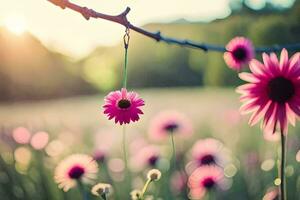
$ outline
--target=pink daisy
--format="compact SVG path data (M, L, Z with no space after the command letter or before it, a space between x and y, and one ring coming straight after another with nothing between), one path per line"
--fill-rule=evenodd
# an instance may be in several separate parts
M93 153L92 155L93 159L99 163L101 163L105 162L107 155L108 154L104 151L100 149L96 149Z
M189 194L191 199L200 199L204 197L207 191L213 188L221 188L224 183L224 174L222 169L216 166L211 165L209 166L202 166L196 169L190 176L188 180L188 186L190 190Z
M142 148L132 157L131 161L131 165L133 169L138 171L141 170L145 169L147 167L153 168L157 166L158 163L161 158L161 151L159 147L154 145L149 145Z
M264 196L262 200L279 200L279 192L278 188L272 187L271 189L270 187Z
M227 44L226 49L227 50L224 54L224 59L226 63L229 67L238 71L240 71L243 65L248 64L249 61L254 58L255 52L254 53L254 48L251 41L248 39L244 37L235 37Z
M119 123L120 125L125 124L129 124L131 120L133 122L140 120L139 119L139 114L143 114L143 113L139 107L144 106L144 100L140 98L139 97L137 93L133 92L129 92L124 88L122 88L121 91L117 91L111 92L105 97L105 105L103 106L104 110L104 114L106 114L110 120L114 118L115 119L115 123Z
M170 188L173 192L177 194L184 193L185 189L186 191L187 177L184 172L178 171L176 171L176 172L172 174L172 176L170 180Z
M185 137L189 137L192 135L193 131L192 125L188 118L184 115L176 111L166 111L159 113L156 117L155 116L151 122L149 130L150 137L155 140L162 140L167 138L171 134L177 134L180 136Z
M65 191L67 191L71 188L75 187L77 183L79 180L86 183L91 183L93 179L97 178L98 166L95 160L91 157L87 155L83 154L75 154L68 157L59 163L55 170L55 174L54 178L56 183L58 184L59 188L61 188Z
M225 162L225 158L226 156L224 152L224 148L223 144L219 141L215 139L211 138L206 138L208 139L199 140L196 142L192 148L192 155L193 159L196 163L196 166L207 165L216 164L221 166Z
M263 64L255 59L250 62L250 69L252 73L240 73L239 77L244 80L250 82L250 83L238 87L237 92L242 94L240 99L244 103L240 109L242 113L254 112L253 113L249 121L249 125L255 125L263 116L263 122L262 127L266 132L271 130L275 133L277 124L279 124L281 133L286 134L288 127L288 119L292 125L295 125L296 116L300 116L300 53L295 54L290 60L288 57L288 53L285 48L281 52L280 61L278 61L276 54L272 53L270 56L264 53L263 54Z

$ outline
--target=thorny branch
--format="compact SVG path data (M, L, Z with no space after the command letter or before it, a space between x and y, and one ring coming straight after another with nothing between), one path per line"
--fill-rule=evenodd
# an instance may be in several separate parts
M159 42L164 42L170 44L176 44L180 46L183 46L202 50L206 52L209 51L225 52L226 48L223 46L219 46L210 44L200 43L189 40L182 40L165 36L162 35L160 31L156 32L150 32L134 25L129 22L126 15L130 12L130 8L128 6L121 14L117 15L109 15L97 12L92 9L86 8L88 7L83 7L73 3L68 0L47 0L50 2L62 8L63 9L68 8L72 10L82 14L85 19L88 20L91 18L99 18L117 23L122 25L141 34L151 38ZM283 47L290 51L300 50L300 43L295 44L283 45L275 45L267 47L258 47L254 50L257 52L273 52L280 51Z

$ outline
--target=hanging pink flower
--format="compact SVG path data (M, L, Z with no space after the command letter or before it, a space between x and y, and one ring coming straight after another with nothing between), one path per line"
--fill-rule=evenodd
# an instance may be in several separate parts
M272 53L270 56L264 53L263 54L263 64L255 59L250 62L250 69L252 73L240 73L239 77L244 80L250 82L237 88L237 92L242 94L240 99L244 103L240 109L242 113L253 113L249 121L249 125L255 125L263 116L263 122L262 126L265 131L271 131L275 132L278 124L282 133L286 134L288 127L288 120L293 125L295 125L296 116L300 116L300 53L295 54L290 60L288 57L288 53L285 48L281 52L280 61L278 61L276 54Z
M207 165L215 164L219 165L223 165L225 161L227 156L226 156L224 151L225 149L223 144L219 141L215 139L211 138L205 138L207 139L199 140L197 141L192 148L192 156L195 163L196 161L196 166Z
M209 166L202 166L196 169L191 175L188 180L188 186L190 190L189 194L191 199L200 199L204 197L207 191L213 188L221 188L224 183L224 174L222 169L216 166L211 165Z
M139 115L143 113L140 107L144 106L144 100L140 98L139 97L137 93L133 92L129 92L124 88L122 88L121 91L117 91L111 92L105 97L105 105L103 106L104 110L104 114L106 114L109 119L110 120L114 118L115 122L115 123L119 123L120 125L125 124L129 124L131 120L133 122L140 120L139 119Z
M248 39L244 37L235 37L227 44L226 49L227 50L224 54L224 59L227 65L231 68L235 70L240 71L243 66L244 65L249 63L249 61L253 59L255 55L254 48L251 41Z
M59 163L55 170L55 181L58 185L60 189L61 187L64 191L68 191L71 188L75 187L77 183L77 181L81 181L86 183L90 183L97 177L98 167L98 166L95 160L91 157L87 155L83 154L73 154L65 159Z
M189 137L192 135L193 131L192 125L189 119L184 115L183 114L176 111L164 111L155 116L151 122L149 130L149 134L152 139L157 140L162 140L168 138L170 134L174 134L179 136L183 138Z

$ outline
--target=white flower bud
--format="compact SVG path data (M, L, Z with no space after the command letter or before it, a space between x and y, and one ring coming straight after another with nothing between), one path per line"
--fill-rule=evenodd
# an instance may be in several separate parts
M91 193L95 195L96 196L100 196L105 194L106 195L110 193L111 191L111 185L109 184L103 183L99 183L95 185L92 188Z
M147 178L152 181L158 181L161 177L161 172L157 169L153 169L149 171L147 175Z

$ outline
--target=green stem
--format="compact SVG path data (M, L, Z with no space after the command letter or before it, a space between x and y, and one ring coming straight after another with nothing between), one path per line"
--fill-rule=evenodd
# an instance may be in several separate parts
M125 54L124 67L123 82L123 88L126 88L127 86L127 69L128 55L128 48L125 47Z
M122 144L123 148L124 160L125 166L125 171L127 171L128 167L127 157L126 146L126 127L127 126L123 125L123 139L122 143L124 144Z
M174 165L173 167L176 168L176 152L175 147L174 136L173 132L171 132L171 136L172 148L172 152L173 156L172 154Z
M107 200L106 194L105 193L101 195L101 196L103 200Z
M282 131L281 134L281 157L280 174L280 178L281 182L280 187L281 200L286 200L286 188L285 171L286 155L286 138Z
M114 196L117 198L115 199L120 199L119 195L119 191L118 191L115 183L110 175L109 171L107 167L107 165L104 161L103 166L103 170L105 173L109 182L112 186L114 190Z
M128 194L131 189L131 176L128 166L127 152L126 143L126 127L127 126L123 125L123 143L122 141L123 145L121 146L123 146L124 162L125 166L124 173L124 183L126 183L126 187L128 192Z
M78 182L78 187L82 195L82 199L84 200L88 200L89 199L87 194L81 181L79 179L78 181L77 184Z
M143 199L144 195L147 190L148 187L151 182L151 179L148 179L144 186L142 190L141 199Z

